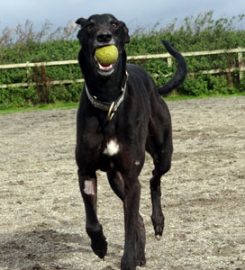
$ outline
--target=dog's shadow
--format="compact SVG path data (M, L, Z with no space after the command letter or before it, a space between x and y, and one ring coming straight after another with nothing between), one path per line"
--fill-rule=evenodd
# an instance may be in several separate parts
M0 269L23 270L55 270L59 269L66 270L77 270L88 269L86 265L89 265L85 258L91 257L93 262L96 257L93 253L90 247L90 243L86 236L83 237L79 234L62 232L46 228L38 229L25 232L17 232L13 234L0 234ZM79 255L76 257L84 256L85 268L76 267L73 260L71 263L71 256L74 260L74 253ZM110 266L108 265L103 269L107 270L112 269L117 269L118 265L114 265ZM109 256L119 256L119 254L110 253ZM112 244L117 249L121 248L118 245ZM92 264L90 269L94 269ZM81 265L82 261L77 264Z
M78 269L73 266L69 265L69 256L73 253L82 253L91 252L88 242L88 240L83 239L80 235L72 233L63 233L50 229L45 229L43 230L33 230L30 232L17 232L14 234L0 234L0 269L24 270L69 269L79 270ZM58 262L61 258L65 262L67 257L68 264Z

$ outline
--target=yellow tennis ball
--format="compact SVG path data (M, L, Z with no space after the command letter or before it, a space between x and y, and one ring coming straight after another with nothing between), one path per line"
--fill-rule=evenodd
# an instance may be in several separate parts
M113 64L117 61L118 57L118 50L116 46L114 45L110 45L102 47L96 49L95 54L96 58L100 64L104 65L108 65Z

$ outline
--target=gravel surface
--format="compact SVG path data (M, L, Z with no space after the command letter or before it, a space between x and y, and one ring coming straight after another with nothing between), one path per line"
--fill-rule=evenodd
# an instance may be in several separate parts
M99 184L98 213L109 244L108 253L104 261L97 258L90 249L90 242L85 232L84 211L78 187L76 167L74 159L76 110L53 110L0 115L0 270L53 270L57 269L78 270L106 270L119 269L123 245L123 215L121 202L111 190L103 172L98 172ZM240 270L245 269L245 97L230 97L168 102L173 122L174 148L175 149L171 171L162 180L162 200L166 221L165 231L161 240L155 240L150 218L151 212L149 185L152 167L151 159L147 156L144 168L140 177L142 185L141 212L144 218L147 236L146 252L147 262L145 269L169 270L222 269Z

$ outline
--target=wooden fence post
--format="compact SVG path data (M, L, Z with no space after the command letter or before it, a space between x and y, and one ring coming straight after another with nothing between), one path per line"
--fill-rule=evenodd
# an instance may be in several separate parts
M243 59L242 52L238 52L238 60L239 74L239 78L240 82L241 82L244 76L243 75L243 69L242 71L243 63Z
M172 68L173 62L172 57L168 57L167 60L167 62L168 68Z

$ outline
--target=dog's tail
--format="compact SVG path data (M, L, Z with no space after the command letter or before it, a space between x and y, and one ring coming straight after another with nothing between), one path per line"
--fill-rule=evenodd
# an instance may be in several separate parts
M177 69L172 79L171 79L163 86L158 88L160 95L166 95L181 84L184 80L186 76L187 72L187 67L186 62L183 56L171 46L170 42L166 41L162 41L163 44L167 50L176 60L178 64Z

